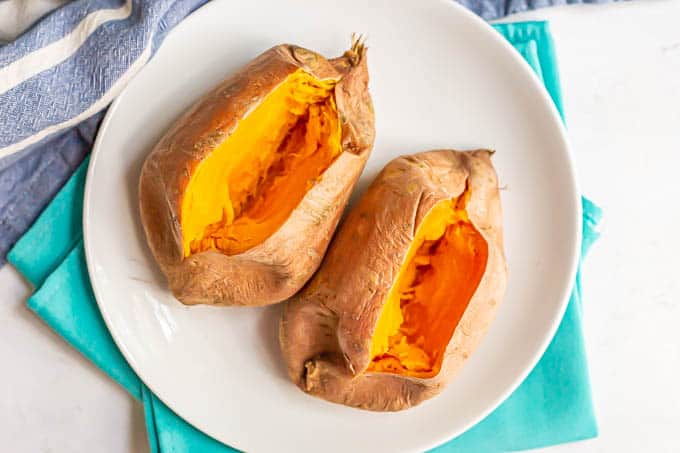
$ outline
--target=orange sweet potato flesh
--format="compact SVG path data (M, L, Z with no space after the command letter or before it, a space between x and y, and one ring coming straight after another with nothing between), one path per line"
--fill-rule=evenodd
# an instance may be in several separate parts
M395 282L388 295L371 341L371 362L367 371L387 372L416 377L433 377L439 372L445 349L482 278L488 256L487 242L469 221L464 204L470 192L466 192L457 200L442 200L432 208L419 227Z
M303 70L299 70L289 76L247 116L239 122L234 132L205 159L198 164L184 192L181 214L184 257L211 249L219 250L228 255L239 254L261 243L275 232L283 223L342 150L340 125L333 92L335 80L319 80Z
M140 177L139 190L140 214L149 247L176 298L186 304L258 306L280 302L298 292L319 266L351 192L370 154L375 134L373 109L368 89L367 53L361 39L355 39L351 48L340 57L328 59L312 51L293 45L284 44L271 48L228 77L193 106L167 131L145 160Z
M470 151L438 150L400 157L389 163L375 179L338 230L321 267L305 288L286 303L280 327L280 344L290 378L303 391L332 402L375 411L393 411L406 409L438 394L455 375L480 342L491 322L505 291L507 272L503 249L500 200L497 178L491 160L492 152L485 150Z

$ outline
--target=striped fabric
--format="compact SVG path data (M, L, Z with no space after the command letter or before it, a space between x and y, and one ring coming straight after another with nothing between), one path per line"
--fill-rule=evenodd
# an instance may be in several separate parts
M74 126L98 112L111 102L135 73L146 63L169 29L204 1L198 0L81 0L67 4L50 15L18 39L4 46L0 52L0 157L8 156L60 131Z
M16 18L38 14L41 8L57 7L17 38L0 46L0 266L10 247L28 227L89 152L105 108L149 59L158 47L169 30L207 0L4 0L0 0L0 27ZM510 13L553 4L578 3L598 3L610 0L457 0L486 19L494 19ZM6 32L0 28L0 37L6 36Z

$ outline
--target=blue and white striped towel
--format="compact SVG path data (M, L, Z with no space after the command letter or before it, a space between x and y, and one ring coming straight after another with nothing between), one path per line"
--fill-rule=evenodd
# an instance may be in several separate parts
M90 149L105 108L153 54L169 30L207 0L75 0L62 5L40 20L18 38L0 47L0 266L4 263L6 253L70 176ZM600 3L612 0L457 0L486 19L494 19L512 13L544 6L572 3ZM0 0L0 11L20 2L22 7L47 0ZM51 0L59 5L65 0Z

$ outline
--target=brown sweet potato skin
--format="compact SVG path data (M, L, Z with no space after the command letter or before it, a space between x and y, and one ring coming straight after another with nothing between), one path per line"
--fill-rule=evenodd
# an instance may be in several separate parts
M364 45L354 47L339 58L329 60L311 51L292 45L279 45L263 53L207 94L177 120L151 152L143 165L139 185L140 214L149 246L176 297L185 304L248 305L252 306L273 304L286 299L299 290L319 266L351 191L367 160L374 140L374 115L368 88L368 75ZM245 116L288 76L301 68L318 78L338 80L335 89L336 103L341 121L343 151L324 173L320 181L310 190L280 229L262 243L241 254L229 256L213 249L183 258L180 213L183 194L193 169L233 132L238 121Z
M480 341L493 317L505 291L507 272L503 249L500 200L496 175L490 160L492 152L485 150L466 152L438 150L396 158L384 168L338 230L319 271L303 290L286 304L280 327L280 343L290 377L303 391L333 402L375 411L395 411L409 408L437 394L457 372ZM469 218L488 243L488 261L483 277L447 347L440 372L432 378L416 378L387 373L368 372L371 339L385 299L396 278L418 226L430 209L440 200L458 197L465 189L466 179L472 192L467 207Z

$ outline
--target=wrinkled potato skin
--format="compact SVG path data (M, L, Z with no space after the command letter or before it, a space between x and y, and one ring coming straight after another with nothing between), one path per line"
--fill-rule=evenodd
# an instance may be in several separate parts
M372 103L367 89L368 75L364 47L352 48L339 58L329 60L311 51L291 45L279 45L263 53L202 98L175 123L154 148L143 165L139 186L140 212L148 243L175 296L185 304L241 305L268 305L287 299L300 289L319 266L351 191L365 164L374 140L374 119ZM228 256L213 249L183 258L180 217L183 194L193 168L232 133L240 119L257 106L267 94L300 67L320 79L332 78L340 81L335 86L336 103L341 124L343 151L324 173L320 181L309 191L280 229L262 243L238 255Z
M280 327L280 343L289 374L294 383L306 392L333 402L375 411L395 411L409 408L437 394L457 372L480 341L493 317L505 291L507 272L503 249L500 201L497 178L490 160L492 152L484 150L465 152L439 150L396 158L384 168L338 230L319 271L303 290L286 304ZM447 347L440 372L432 378L416 378L387 373L368 372L371 339L385 299L397 276L419 224L431 208L440 200L454 198L464 192L466 179L471 189L471 196L467 206L469 218L488 243L488 261L483 277Z

